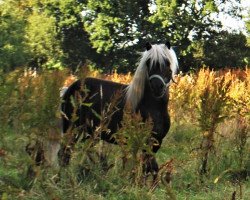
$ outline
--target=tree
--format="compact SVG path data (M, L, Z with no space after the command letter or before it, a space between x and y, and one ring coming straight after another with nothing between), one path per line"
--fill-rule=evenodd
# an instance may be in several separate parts
M0 64L2 68L10 70L19 65L24 65L28 62L30 66L47 67L66 66L74 70L80 63L84 64L89 61L106 71L110 71L116 68L120 73L134 70L139 56L138 52L144 50L144 44L148 41L153 43L169 41L178 48L181 70L187 71L191 67L199 68L203 63L214 66L213 59L223 67L229 63L224 64L212 55L220 55L223 51L205 50L213 45L216 50L216 42L231 52L230 43L237 45L233 40L244 39L243 35L231 36L222 31L221 21L215 20L219 13L226 13L236 17L240 17L240 0L231 0L227 1L221 0L192 0L188 1L180 0L113 0L66 0L62 1L54 0L6 0L1 2L0 15L1 13L0 26L1 30L0 37L1 53ZM235 61L230 64L244 65L240 60L248 57L235 51L232 57ZM228 46L222 42L228 42ZM225 39L219 36L224 35Z
M64 56L63 63L74 71L80 63L84 63L88 60L98 64L102 62L102 55L98 54L95 50L91 45L89 41L89 37L88 33L84 30L83 25L83 19L81 15L85 2L84 0L80 1L70 0L61 1L53 0L46 0L48 1L43 0L44 10L49 16L53 16L56 20L55 26L58 32L58 38L60 42L62 50Z
M84 28L90 35L89 39L94 48L99 52L105 55L108 61L105 67L111 67L122 63L126 66L130 66L129 71L135 67L136 51L141 50L144 43L148 40L155 42L159 41L164 42L169 39L172 44L178 46L180 50L180 64L185 72L191 66L196 66L199 64L195 61L193 53L194 49L192 44L201 40L208 40L221 31L221 22L215 19L219 13L226 13L236 17L240 17L240 1L227 1L224 7L225 1L221 0L217 1L191 0L193 1L177 0L133 1L131 0L126 1L106 0L97 1L89 0L84 9Z
M26 23L24 17L23 19L23 14L20 10L16 1L8 0L0 2L0 39L0 69L7 71L13 70L15 67L24 65L26 63L26 59L28 55L28 51L25 43L26 41L24 36L25 34L25 25Z
M58 68L61 64L61 62L63 55L60 44L60 42L57 37L58 33L55 25L56 21L53 16L49 16L44 12L39 12L38 9L33 9L32 13L27 17L26 35L27 39L27 44L30 50L31 55L29 63L33 67L37 67L41 66L49 68L57 67Z
M180 65L182 66L182 70L187 71L190 67L194 67L200 65L194 57L194 43L201 41L205 41L209 40L219 33L222 29L222 25L220 21L215 20L219 13L229 14L235 17L241 17L238 11L240 8L240 1L227 1L227 3L222 0L216 1L208 0L210 1L198 0L189 1L181 0L156 0L155 2L157 6L155 11L150 20L155 23L160 24L158 25L160 33L165 31L163 30L167 30L165 34L167 38L171 38L178 47L179 45L180 53Z
M250 49L247 45L247 41L245 35L241 33L235 33L221 32L220 34L216 35L213 39L206 42L204 46L204 50L205 58L204 56L205 65L210 66L214 68L231 67L245 67L247 63L245 59L250 58ZM211 49L213 49L213 52L211 52Z
M89 0L84 9L83 14L85 23L84 24L84 29L88 32L90 41L93 46L97 51L105 56L106 63L104 63L104 68L112 69L113 67L118 65L122 71L127 71L133 69L135 61L139 57L135 53L143 48L143 43L146 43L146 39L150 37L150 33L152 24L147 20L150 15L149 5L150 1L149 0L145 1L141 0L137 1L131 0L122 0L118 1L114 0L103 0L99 1Z

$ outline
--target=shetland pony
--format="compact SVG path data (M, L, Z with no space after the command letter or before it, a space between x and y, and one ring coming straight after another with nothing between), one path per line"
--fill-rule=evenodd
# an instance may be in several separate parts
M63 134L70 133L73 129L77 129L78 134L75 134L67 144L63 146L59 152L59 163L63 166L69 164L71 148L80 137L86 139L92 136L101 123L100 116L107 105L109 105L113 98L116 98L114 109L108 117L106 130L101 131L100 135L100 139L104 140L110 143L116 143L115 139L113 135L121 125L123 117L124 108L127 107L134 113L139 113L144 121L150 118L153 125L151 138L158 143L151 146L152 152L155 153L159 150L163 139L166 135L170 127L170 118L167 110L169 98L169 87L178 69L178 64L176 55L169 42L163 44L158 44L152 45L146 42L146 49L141 55L138 66L135 72L133 79L129 85L122 84L94 78L87 78L84 80L78 80L71 85L65 92L62 97L61 109L62 113L62 130ZM158 166L154 157L149 155L145 155L145 160L144 173L150 172L156 175L158 171ZM81 103L77 104L76 99L79 103L79 98ZM118 99L116 97L119 92Z

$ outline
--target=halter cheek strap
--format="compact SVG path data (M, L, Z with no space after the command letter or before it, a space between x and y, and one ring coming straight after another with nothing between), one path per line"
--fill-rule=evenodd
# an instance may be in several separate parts
M154 78L155 78L159 79L162 83L164 88L163 89L161 95L156 97L157 98L162 98L166 92L167 86L168 88L171 82L170 80L168 83L165 83L164 79L159 75L155 74L153 76L152 74L149 78L149 82L150 81Z

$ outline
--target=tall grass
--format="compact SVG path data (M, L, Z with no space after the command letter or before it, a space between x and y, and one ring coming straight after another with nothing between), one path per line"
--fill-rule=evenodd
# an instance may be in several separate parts
M170 86L170 101L169 110L172 121L170 133L166 137L160 150L156 155L160 165L160 172L156 184L152 185L150 180L144 176L141 170L143 165L141 152L148 148L145 141L150 133L151 122L141 123L139 117L132 118L126 113L122 128L116 135L120 145L112 145L97 141L89 140L84 143L78 142L72 152L72 160L68 167L60 169L56 163L56 156L51 152L57 152L58 144L61 139L59 119L60 115L59 109L60 99L59 95L60 87L67 86L76 79L66 71L41 72L36 74L30 71L17 70L9 74L0 73L0 195L1 199L143 199L230 199L237 198L246 199L250 194L250 185L249 181L250 163L249 151L250 147L249 135L250 109L250 71L247 67L245 70L215 72L204 68L196 74L186 75L181 75L175 78L177 83ZM107 76L101 75L96 72L91 72L90 75L128 84L132 78L130 74L124 75L114 74ZM37 165L38 154L46 159ZM100 161L101 156L105 156L105 169ZM80 76L86 76L86 71ZM128 145L123 145L125 139ZM105 128L105 123L100 129Z
M250 122L249 113L250 104L249 91L249 81L250 71L247 67L244 71L221 71L217 72L206 69L200 70L198 74L187 75L182 77L178 77L177 84L170 88L172 96L171 112L178 124L182 123L186 124L190 122L199 128L200 136L200 141L196 148L194 148L197 153L198 173L202 181L204 181L203 176L204 174L208 180L219 174L215 181L216 182L223 177L232 177L234 183L237 183L240 187L238 194L240 198L243 198L242 191L242 180L246 180L249 175L249 149L250 145L249 140L249 120Z
M61 86L66 74L61 72L47 72L42 75L33 74L33 72L25 72L22 70L17 70L8 74L0 74L1 78L0 89L0 110L1 114L0 119L0 138L1 136L0 148L7 153L0 159L3 160L0 172L3 179L9 182L10 186L16 187L22 185L26 189L30 184L29 177L26 177L27 171L29 167L35 165L36 159L40 159L36 156L38 151L45 153L47 158L49 157L50 153L49 149L42 147L48 144L47 141L59 140L58 122L58 118L56 117L60 100L58 96L58 88ZM30 152L31 158L27 154L26 149ZM32 170L32 173L39 173L35 171ZM23 180L18 178L23 176Z

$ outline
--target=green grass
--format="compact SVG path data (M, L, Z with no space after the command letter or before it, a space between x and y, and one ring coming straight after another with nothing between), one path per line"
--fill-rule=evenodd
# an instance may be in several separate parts
M168 165L160 171L158 187L152 187L152 177L144 179L141 170L140 151L146 146L143 141L150 131L150 124L142 125L129 118L125 118L124 125L120 133L129 138L129 145L123 146L96 143L90 148L91 139L84 143L78 143L73 153L70 165L65 168L60 168L56 165L52 166L44 165L40 167L34 167L34 161L25 150L27 144L38 141L44 143L59 131L57 127L58 118L56 116L60 99L58 97L58 88L62 83L66 74L55 72L41 75L34 85L30 84L22 91L23 87L16 84L18 75L0 75L0 139L0 200L26 199L30 200L64 200L72 199L101 200L105 199L110 200L155 200L161 199L200 200L223 200L232 199L232 195L236 190L236 199L241 198L247 200L250 195L250 181L241 179L237 182L234 176L242 169L250 171L250 163L249 152L250 144L249 136L243 149L239 149L240 140L231 135L223 137L216 133L214 149L209 156L208 168L209 172L206 176L200 177L199 170L202 153L200 147L202 136L199 127L193 123L194 119L184 120L176 122L173 120L170 131L165 138L159 151L156 155L159 166ZM99 158L100 148L107 159L108 170L103 169ZM165 177L169 171L171 175L171 183L166 185ZM27 172L30 167L34 169L35 177L27 176ZM123 166L123 158L128 159ZM183 111L179 111L180 117ZM226 126L232 126L228 122Z
M28 187L32 180L27 180L26 174L27 168L32 162L24 150L25 146L28 141L25 137L16 134L9 128L2 136L0 148L5 149L7 153L5 157L1 157L0 168L0 194L2 199L40 199L85 199L122 199L126 200L133 199L168 199L169 191L166 186L161 182L155 190L151 190L150 185L150 180L147 181L146 185L135 183L132 174L128 171L122 169L121 159L122 153L118 146L106 144L104 146L107 155L108 163L114 165L108 171L104 171L98 162L98 156L95 154L98 150L98 145L92 149L94 158L96 163L93 164L84 154L85 152L78 151L73 154L72 162L67 168L59 170L58 168L49 167L37 168L38 174L33 181L32 187ZM215 170L212 166L209 176L203 178L203 183L201 183L197 170L199 166L199 157L194 150L199 144L198 130L191 125L176 127L173 125L171 130L165 139L161 149L157 154L157 159L160 165L173 158L173 163L174 167L170 189L177 199L208 200L221 199L230 199L234 191L236 191L236 196L239 197L239 184L231 182L229 177L225 176L221 177L217 183L213 182L228 165L225 157L218 157L217 165L226 165ZM250 185L249 180L242 182L243 199L247 199L250 194ZM222 148L226 148L228 144L224 144ZM227 152L230 156L234 153ZM81 146L85 144L79 144L79 150ZM211 158L213 162L217 159ZM79 163L83 164L79 168ZM60 178L58 173L60 170Z

